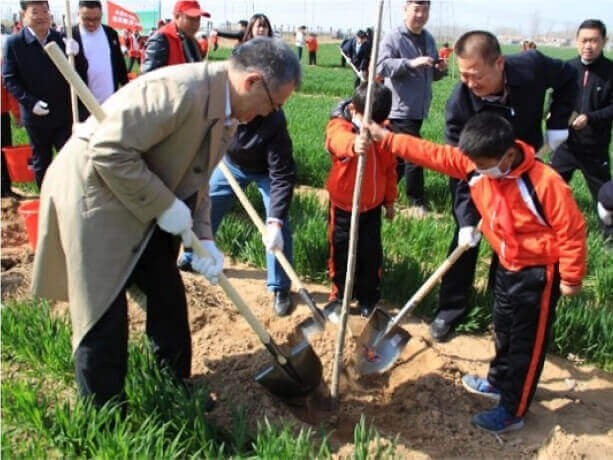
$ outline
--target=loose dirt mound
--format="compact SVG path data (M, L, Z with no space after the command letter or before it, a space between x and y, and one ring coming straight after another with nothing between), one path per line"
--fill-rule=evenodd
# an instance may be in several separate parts
M301 407L290 407L267 393L253 380L255 373L271 362L270 357L246 323L218 287L211 287L199 276L186 274L184 278L190 309L193 351L192 377L206 381L219 403L211 417L225 425L230 423L233 410L242 407L252 428L266 415L273 422L291 422L299 426L323 426L328 433L333 452L340 457L350 456L353 428L363 414L388 442L397 439L397 455L404 457L466 457L613 458L613 375L588 367L577 367L563 359L552 357L547 361L542 378L523 430L497 438L472 428L469 418L476 412L490 407L490 402L464 392L459 379L465 372L485 374L494 349L489 336L459 336L445 344L433 344L428 341L427 325L415 320L404 324L413 337L395 367L384 375L366 378L357 375L352 365L354 341L348 333L345 357L345 370L341 382L341 406L335 413L326 410L337 328L332 325L312 343L324 366L324 385ZM286 347L294 345L301 339L295 328L309 316L308 309L295 298L298 307L290 317L278 318L273 314L271 296L265 289L265 272L244 265L228 263L226 274L278 343ZM12 297L24 295L29 284L32 253L26 245L8 249L4 228L16 223L15 203L7 204L2 199L2 296L6 296L5 279L19 271L24 277L8 295ZM132 303L130 309L131 329L139 332L144 330L145 313ZM327 299L327 287L312 284L307 286L321 307ZM365 321L352 315L349 326L357 335L361 330ZM4 265L9 257L17 263Z

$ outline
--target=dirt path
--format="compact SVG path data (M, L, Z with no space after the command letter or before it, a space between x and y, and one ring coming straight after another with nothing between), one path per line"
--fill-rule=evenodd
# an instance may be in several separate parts
M189 302L193 349L192 375L207 382L218 400L218 407L211 416L222 424L229 423L234 408L242 406L252 427L265 415L272 421L290 421L299 425L323 426L330 435L330 443L334 453L342 457L351 453L352 431L363 413L387 440L397 439L399 455L421 458L436 457L468 457L613 458L613 375L588 366L579 367L561 358L549 357L523 430L497 438L474 429L469 423L471 415L490 406L489 402L464 392L459 378L466 372L484 374L494 350L490 336L457 336L445 345L429 343L427 325L415 319L404 324L413 337L395 367L386 374L372 378L358 378L350 361L354 343L349 337L345 361L347 370L341 382L341 406L338 412L327 412L322 407L321 400L329 385L336 328L332 326L312 344L323 362L325 382L318 395L312 397L303 408L291 408L269 395L252 380L258 370L269 362L269 356L220 289L211 287L199 276L185 274L184 279ZM227 263L226 274L278 342L282 344L294 344L301 338L294 330L300 322L309 317L308 310L295 296L298 307L289 318L277 318L272 311L271 296L265 289L265 272L242 264ZM21 225L11 210L16 207L2 199L2 297L19 297L26 292L31 266L31 252L22 239L9 240L9 229L14 232ZM143 331L145 317L143 311L130 305L131 330ZM320 306L325 303L328 291L324 285L307 284ZM361 318L352 316L349 323L354 331L360 331L364 322ZM20 282L14 281L17 273L22 277Z

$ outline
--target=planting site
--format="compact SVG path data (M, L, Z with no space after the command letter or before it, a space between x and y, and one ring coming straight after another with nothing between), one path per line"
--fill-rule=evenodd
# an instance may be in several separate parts
M2 455L8 458L242 458L299 459L322 458L533 458L544 459L613 458L613 273L611 241L604 240L588 187L579 173L570 182L577 205L585 217L587 236L587 272L580 295L559 299L546 361L522 430L493 435L471 424L471 417L496 405L492 400L467 392L461 379L466 374L486 376L495 352L492 318L492 291L487 285L493 249L484 241L480 246L470 312L446 341L437 342L431 338L430 325L438 306L439 284L399 324L411 337L388 371L366 375L358 368L369 348L357 341L368 322L354 301L350 309L338 387L338 404L334 406L334 370L335 348L340 324L326 319L324 331L307 338L322 367L321 382L306 396L281 398L256 381L263 368L278 364L254 331L225 287L225 277L286 357L306 342L301 326L314 316L293 282L290 315L276 315L272 293L267 290L266 249L261 234L236 199L215 234L215 243L226 259L216 287L199 273L180 271L185 290L191 343L191 375L185 384L156 362L156 348L146 337L151 328L142 299L128 294L129 345L123 404L96 407L93 399L80 399L76 376L69 303L42 299L32 295L34 253L20 205L39 196L40 190L32 183L13 184L16 197L2 198L1 223ZM293 268L320 309L330 298L330 203L326 185L332 158L324 147L326 128L333 108L353 93L355 75L350 68L339 66L338 42L319 45L316 65L307 65L308 56L302 56L303 84L283 105L296 166L297 181L287 219L293 230ZM380 224L383 255L380 308L393 317L446 259L455 228L447 176L425 170L426 213L422 213L406 198L404 178L399 184L394 217ZM453 72L433 84L433 100L420 137L439 143L444 143L445 105L459 79L456 61L450 60ZM261 217L267 216L258 188L252 183L245 193ZM573 48L540 48L541 53L564 60L577 56ZM28 144L25 130L13 124L13 144ZM223 46L208 56L212 62L229 58L231 49ZM518 51L513 47L504 47L504 54ZM301 380L289 372L290 381Z

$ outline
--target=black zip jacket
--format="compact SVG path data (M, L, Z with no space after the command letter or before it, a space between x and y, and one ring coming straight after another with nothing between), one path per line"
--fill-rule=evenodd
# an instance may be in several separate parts
M146 42L145 49L145 55L143 63L140 69L141 74L146 73L151 71L168 65L169 55L169 46L168 39L165 34L157 32ZM193 39L187 38L183 33L179 31L179 35L181 38L184 53L187 63L198 62L202 60L197 42Z
M506 118L512 123L517 138L532 145L537 151L543 144L542 125L544 103L547 89L552 88L550 115L547 121L547 129L567 129L569 120L575 105L577 94L576 70L567 63L557 59L550 58L537 51L533 50L511 55L505 57L505 71L508 96L505 104L487 102L472 93L468 87L460 82L455 88L446 105L446 124L445 135L447 144L458 146L460 134L466 123L472 116L483 111L494 112ZM475 226L481 218L471 202L468 184L460 180L455 195L454 209L459 226Z
M270 191L270 207L269 216L285 221L288 215L296 179L296 169L292 151L292 142L287 129L286 119L282 110L277 110L264 117L259 116L247 124L238 124L236 135L227 152L229 160L245 172L251 174L268 174L271 180Z
M577 70L577 78L579 91L575 107L576 114L585 114L588 118L588 124L581 130L571 129L569 133L568 146L572 149L576 149L601 152L607 152L611 139L611 131L613 123L613 62L602 55L590 64L584 65L579 57L568 61L568 64Z

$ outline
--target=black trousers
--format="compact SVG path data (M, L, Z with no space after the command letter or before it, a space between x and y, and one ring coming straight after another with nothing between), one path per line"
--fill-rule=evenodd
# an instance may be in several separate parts
M315 65L317 64L316 60L317 56L317 52L311 51L309 51L309 65Z
M496 356L490 364L488 381L501 390L501 404L511 413L518 417L524 416L531 402L542 371L555 317L555 311L559 295L559 273L557 265L529 267L517 272L512 272L499 265L496 270L494 290L493 321L494 325Z
M190 376L191 362L191 339L184 286L176 264L181 239L156 227L152 236L128 281L126 287L134 283L147 295L147 304L146 333L152 345L153 352L159 364L170 369L177 378L182 379ZM78 387L83 397L93 396L94 403L99 406L116 396L122 398L128 360L128 319L125 286L106 312L81 341L75 353L75 370Z
M382 271L383 255L381 237L381 205L371 210L361 213L359 217L359 226L356 265L353 297L363 304L374 306L380 299L380 283ZM344 293L348 259L351 213L330 205L329 235L330 247L329 271L332 282L332 290L330 299L342 300Z
M12 137L10 116L8 112L1 115L1 147L7 147L12 145ZM1 196L4 197L11 191L11 181L8 172L4 152L2 152L1 157Z
M302 59L303 47L301 46L297 46L297 52L298 60L300 61Z
M424 186L424 175L423 168L414 164L397 157L397 180L400 181L402 177L405 177L406 195L416 205L425 205ZM424 120L410 119L390 119L395 132L412 135L420 138L420 131Z
M460 322L470 309L469 298L474 281L479 249L479 244L476 247L467 249L464 253L448 271L442 279L439 296L439 307L436 313L436 318L442 319L449 324L454 325ZM456 224L453 238L449 248L448 255L458 246L459 225L454 211L453 214ZM455 197L459 180L450 178L450 189L452 197L452 203L455 203Z
M571 181L574 171L579 169L582 173L596 205L598 193L603 184L611 179L608 146L606 146L599 152L582 152L568 146L567 143L564 143L552 154L551 165L562 177L567 183Z
M70 137L72 133L72 125L68 121L66 124L58 126L51 126L47 124L26 124L25 126L32 148L32 164L34 171L36 183L40 187L47 169L51 163L53 156L53 148L59 151ZM52 112L46 117L53 117Z

